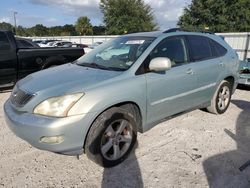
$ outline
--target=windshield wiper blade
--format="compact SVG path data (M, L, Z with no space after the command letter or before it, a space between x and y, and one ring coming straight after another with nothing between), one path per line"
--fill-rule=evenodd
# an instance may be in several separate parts
M101 65L93 62L94 63L83 63L78 65L89 67L92 68L96 68L106 70L114 70L112 68L104 66L105 65Z
M105 66L94 63L82 63L77 65L88 67L93 68L106 69L106 67Z
M110 68L103 65L98 64L93 62L94 63L91 63L89 64L95 68L98 68L106 70L110 70Z
M98 64L93 62L94 63L82 63L77 65L93 68L96 68L105 70L118 71L124 71L127 69L115 67L107 67L103 65Z

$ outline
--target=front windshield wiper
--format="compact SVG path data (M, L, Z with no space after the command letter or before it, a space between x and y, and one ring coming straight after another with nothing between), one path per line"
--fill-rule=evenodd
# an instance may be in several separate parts
M100 69L109 70L109 68L103 65L102 65L95 63L82 63L77 65L93 68L97 68Z
M125 69L118 68L112 67L107 67L103 65L98 64L93 62L94 63L85 63L77 64L81 66L86 66L87 67L101 69L105 70L120 71L124 71Z

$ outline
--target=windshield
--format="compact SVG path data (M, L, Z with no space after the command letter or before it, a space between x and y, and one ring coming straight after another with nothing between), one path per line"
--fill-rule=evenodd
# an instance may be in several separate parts
M133 64L140 56L152 42L155 38L149 37L120 37L113 40L107 42L101 45L87 54L76 60L76 64L89 67L101 69L120 71L124 71L130 68Z

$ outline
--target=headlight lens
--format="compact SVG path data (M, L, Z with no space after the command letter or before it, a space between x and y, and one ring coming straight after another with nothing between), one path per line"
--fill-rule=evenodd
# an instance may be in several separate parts
M53 97L46 100L41 103L35 107L34 112L35 114L46 115L44 116L62 117L66 117L69 111L73 106L84 94L82 93L74 93L76 94L71 94L57 97Z

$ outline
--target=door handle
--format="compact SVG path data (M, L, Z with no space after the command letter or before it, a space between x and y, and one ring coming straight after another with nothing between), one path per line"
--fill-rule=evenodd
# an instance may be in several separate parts
M192 75L194 74L193 70L191 68L187 70L186 73Z

